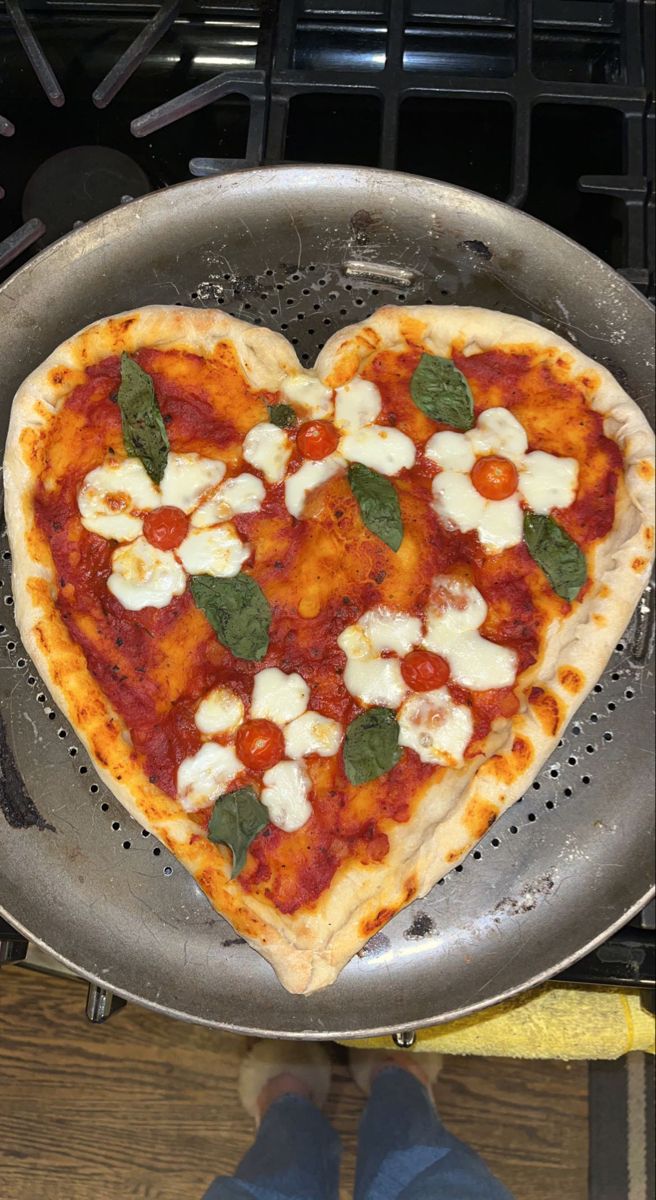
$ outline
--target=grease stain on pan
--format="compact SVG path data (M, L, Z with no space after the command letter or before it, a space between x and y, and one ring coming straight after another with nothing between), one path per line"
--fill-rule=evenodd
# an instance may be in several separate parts
M477 239L468 239L458 243L459 247L469 251L485 261L490 261L494 255L486 243Z
M12 754L7 740L5 723L0 716L0 808L7 822L12 828L19 829L35 828L55 832L55 827L42 817L27 791Z
M536 907L540 899L550 894L555 886L554 880L551 874L545 874L538 879L519 896L515 897L506 897L497 903L493 911L501 916L517 916L533 911Z
M419 940L429 935L433 932L435 927L432 919L427 913L419 912L415 916L410 926L404 933L404 938L412 940Z

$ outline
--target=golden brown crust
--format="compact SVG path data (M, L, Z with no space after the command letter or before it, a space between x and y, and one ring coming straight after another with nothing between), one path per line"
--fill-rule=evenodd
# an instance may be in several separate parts
M486 756L443 778L420 798L408 824L389 823L390 850L383 864L349 864L340 869L316 906L286 917L228 880L223 851L198 835L197 826L145 777L132 752L120 720L89 671L81 650L71 639L55 607L51 565L29 540L33 484L30 431L44 425L89 364L110 354L143 346L178 347L208 355L221 340L232 341L246 376L254 387L276 390L285 376L302 370L291 347L279 336L210 310L154 307L109 318L68 339L19 389L13 407L5 461L6 512L13 557L16 614L23 641L57 703L76 726L104 782L137 820L163 840L191 872L217 909L270 961L289 991L307 993L331 983L355 951L399 909L427 891L469 852L493 821L522 794L556 744L565 725L598 678L645 585L653 552L654 441L643 414L607 371L546 330L515 317L474 308L383 308L366 321L334 335L317 358L316 373L333 387L348 381L375 350L416 346L445 355L454 343L472 352L490 347L543 347L571 371L586 377L591 405L604 415L605 428L622 449L625 474L614 531L594 552L593 585L565 622L552 625L525 709L490 736Z

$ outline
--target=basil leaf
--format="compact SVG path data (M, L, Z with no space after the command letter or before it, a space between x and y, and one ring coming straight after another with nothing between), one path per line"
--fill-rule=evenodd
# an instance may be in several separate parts
M474 405L472 393L465 377L450 359L423 353L410 381L410 390L413 402L430 418L460 430L470 430L474 423Z
M261 661L268 649L271 611L268 601L256 581L250 575L240 574L231 578L217 578L206 575L192 575L190 583L192 595L197 607L203 611L221 643L238 658L253 661Z
M268 407L270 422L280 428L290 428L296 425L297 421L297 416L294 410L291 406L284 403L278 403Z
M117 395L117 401L121 410L123 439L127 453L140 459L151 479L157 484L161 482L166 466L169 447L168 437L155 395L152 379L126 352L121 354L121 382Z
M270 821L268 811L258 798L253 787L248 786L223 794L217 799L208 825L208 837L210 841L228 846L232 852L233 862L231 876L232 880L239 875L245 865L247 852L251 843Z
M394 551L398 551L403 538L403 525L398 496L391 482L377 472L361 464L349 465L348 472L348 481L359 508L364 525Z
M355 718L350 724L346 732L343 751L344 764L347 777L352 784L366 783L386 773L397 764L401 756L401 751L398 744L399 732L398 723L392 710L382 707L372 707Z
M546 575L554 590L561 597L571 602L576 598L587 577L587 568L585 556L578 545L560 525L551 517L528 512L524 515L524 538L530 554Z

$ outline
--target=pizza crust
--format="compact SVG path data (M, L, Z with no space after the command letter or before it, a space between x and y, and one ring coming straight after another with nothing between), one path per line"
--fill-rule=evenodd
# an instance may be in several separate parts
M475 308L442 307L384 308L332 337L318 356L314 372L303 371L293 349L282 336L211 310L153 306L99 321L66 341L23 383L14 400L5 456L5 506L13 560L13 585L17 621L25 647L58 705L75 726L105 784L134 818L166 844L196 879L218 911L273 965L282 984L291 992L310 993L333 982L350 957L402 907L426 893L468 853L497 817L522 795L556 745L564 727L598 679L641 594L649 575L653 545L654 438L643 413L607 371L547 330L517 317ZM51 565L30 539L33 478L28 430L42 428L91 362L142 346L184 349L208 356L226 339L234 345L245 376L254 389L277 390L285 377L302 372L335 387L347 382L377 350L416 347L446 355L455 341L469 354L492 347L543 346L550 357L589 380L590 404L604 415L605 431L618 442L624 458L625 484L619 495L616 528L594 553L594 585L566 621L552 626L525 711L502 724L490 737L486 754L458 772L448 772L422 796L408 824L388 823L390 849L383 864L345 866L312 910L285 916L229 881L225 853L202 837L176 803L148 781L131 749L122 723L88 669L82 651L70 637L55 607Z

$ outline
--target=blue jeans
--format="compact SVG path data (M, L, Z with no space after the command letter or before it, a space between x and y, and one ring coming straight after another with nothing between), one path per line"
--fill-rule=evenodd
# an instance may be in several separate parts
M421 1084L405 1070L389 1066L376 1077L360 1124L354 1200L513 1200L508 1191L497 1181L476 1153L444 1128ZM337 1200L341 1148L339 1138L321 1112L307 1100L290 1094L275 1101L265 1114L254 1143L231 1178L219 1177L210 1186L203 1200Z

